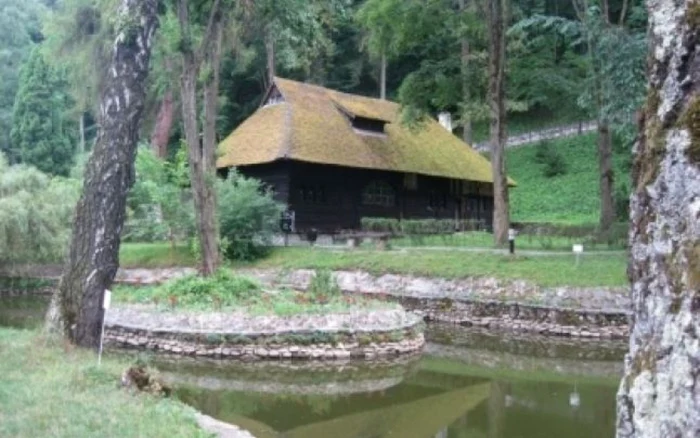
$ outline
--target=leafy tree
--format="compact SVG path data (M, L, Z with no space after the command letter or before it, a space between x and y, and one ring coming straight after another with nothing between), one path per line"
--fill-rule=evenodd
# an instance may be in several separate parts
M42 40L39 17L43 11L42 5L37 0L26 0L22 1L10 0L0 0L0 51L0 153L5 153L11 162L15 162L14 154L10 150L10 133L12 126L12 115L15 98L19 85L20 70L24 62L28 57L34 45Z
M70 233L70 227L79 193L79 181L46 175L33 167L21 164L10 166L4 156L0 155L0 264L17 263L33 263L59 260L64 254Z
M70 105L69 99L66 93L66 83L61 72L47 64L40 50L36 47L23 67L13 113L13 124L11 133L13 161L18 161L35 166L43 172L67 176L72 166L73 148L73 126L66 118L66 113Z

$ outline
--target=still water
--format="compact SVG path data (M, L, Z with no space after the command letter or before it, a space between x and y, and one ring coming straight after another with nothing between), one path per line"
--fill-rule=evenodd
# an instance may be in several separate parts
M616 388L622 371L622 357L626 346L621 343L565 339L555 340L524 335L496 334L455 327L428 326L426 353L420 358L368 363L339 364L295 362L258 363L224 362L188 359L168 360L156 359L157 366L175 387L177 397L209 415L244 427L260 438L544 438L556 437L587 438L612 437L614 433ZM0 300L0 325L31 327L41 323L47 299L22 297Z

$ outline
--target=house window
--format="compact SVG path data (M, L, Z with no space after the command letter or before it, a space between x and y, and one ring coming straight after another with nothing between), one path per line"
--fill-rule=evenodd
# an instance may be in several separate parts
M299 197L304 203L309 204L327 204L327 199L325 187L321 186L309 185L305 185L300 187L299 193Z
M448 197L446 193L442 192L435 191L431 191L429 198L429 206L431 210L441 210L447 208L448 201Z
M362 199L363 205L369 205L389 207L395 205L395 194L393 188L387 183L380 181L374 181L367 185L363 192Z

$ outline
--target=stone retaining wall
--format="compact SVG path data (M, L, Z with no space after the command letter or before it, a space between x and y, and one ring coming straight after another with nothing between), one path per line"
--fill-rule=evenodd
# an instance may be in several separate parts
M418 325L400 330L365 332L346 331L322 335L330 341L324 342L314 342L320 335L301 332L297 333L286 333L282 336L276 334L253 335L247 334L243 336L236 333L197 333L182 331L151 330L111 324L105 328L105 341L108 346L141 349L191 356L223 358L235 358L245 360L268 359L305 359L328 360L371 359L390 356L413 354L420 352L425 342L422 330Z

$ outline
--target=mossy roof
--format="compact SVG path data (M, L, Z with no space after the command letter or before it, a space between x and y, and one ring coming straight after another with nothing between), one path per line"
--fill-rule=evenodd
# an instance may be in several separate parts
M274 84L284 98L283 102L261 107L220 143L217 167L222 168L267 163L284 159L349 167L413 173L488 183L493 181L490 162L432 119L412 129L400 122L400 106L393 102L348 94L309 84L276 78ZM353 129L350 117L370 118L386 122L384 135L363 134Z

